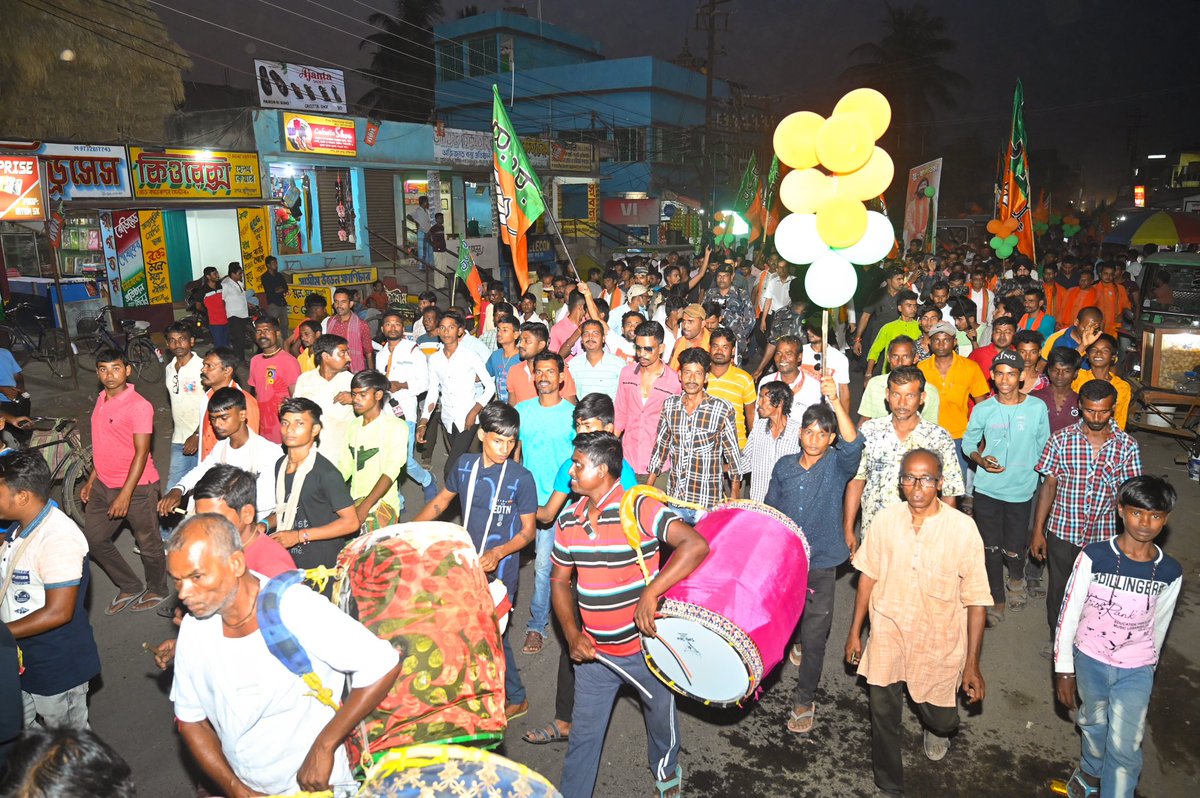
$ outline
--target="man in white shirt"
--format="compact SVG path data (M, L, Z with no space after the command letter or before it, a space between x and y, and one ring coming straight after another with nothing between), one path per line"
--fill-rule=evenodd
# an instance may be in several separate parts
M183 499L212 467L219 464L233 465L256 475L256 506L259 520L267 518L275 509L275 475L274 466L283 455L283 448L253 432L246 424L246 396L238 389L226 387L216 390L208 402L207 413L218 440L210 453L198 465L170 484L171 488L158 502L158 510L161 516L168 517L183 503Z
M644 314L648 312L646 307L649 300L649 289L643 285L634 284L625 290L625 302L610 310L608 321L610 329L621 329L623 315L633 310Z
M391 404L385 412L393 412L407 423L409 429L407 467L407 474L422 487L425 501L430 502L438 493L438 486L434 475L423 467L414 454L414 448L418 416L418 396L426 391L429 383L428 358L414 342L404 336L404 319L398 311L388 309L380 316L380 330L386 342L375 354L375 368L388 379Z
M245 360L245 349L247 338L247 326L249 318L249 311L245 285L243 280L244 272L241 264L237 262L230 262L227 275L221 282L221 291L226 310L230 344L240 360Z
M345 432L354 416L351 404L350 385L352 378L349 368L351 361L348 342L340 336L325 334L318 337L313 346L313 354L316 368L301 374L297 380L292 393L293 397L312 399L321 409L321 428L318 451L332 463L340 462L341 454L345 446Z
M169 572L188 611L179 631L171 696L179 730L194 759L224 795L278 794L328 790L333 785L353 785L353 777L342 743L346 737L385 697L402 669L397 651L304 584L270 586L267 579L247 570L239 532L225 517L206 513L185 520L167 543ZM314 690L267 646L283 637L296 643L322 686L340 699L348 678L350 689L336 710L313 695ZM257 608L262 591L267 591L263 609ZM269 639L261 631L264 624L272 629Z
M165 381L171 406L173 429L171 440L171 456L166 482L166 486L174 486L183 475L199 463L199 427L205 401L205 392L201 380L202 358L193 352L194 335L189 326L179 321L167 326L165 333L166 347L174 357L165 367ZM164 539L169 533L169 529L163 528Z
M767 319L773 313L791 306L790 287L794 277L790 271L790 264L780 258L775 269L766 279L765 285L759 299L760 321L761 328L765 333L767 329Z
M832 376L837 386L839 400L846 412L850 412L850 375L848 358L834 346L822 341L820 325L811 320L806 320L803 325L807 341L802 350L801 365L808 368L820 378L821 372L826 371Z
M582 323L580 338L582 352L572 357L566 366L575 380L577 396L582 397L594 392L602 393L615 400L620 374L626 362L616 355L604 350L604 328L600 321L589 319Z
M414 222L418 229L418 255L421 261L418 268L423 271L427 264L433 264L433 254L432 241L429 235L429 231L433 224L434 220L427 195L418 196L418 206L407 217Z
M793 395L792 413L802 416L807 407L822 401L819 376L801 367L802 345L797 337L790 335L784 335L777 340L773 359L777 371L762 378L759 382L759 388L772 381L782 381L791 388Z
M469 451L475 438L477 416L495 394L495 383L486 369L485 362L474 353L460 345L465 329L465 321L455 310L442 313L438 332L443 347L429 357L429 387L422 416L416 431L417 444L425 444L428 422L436 406L441 402L441 417L448 454L444 471L444 478L461 455Z

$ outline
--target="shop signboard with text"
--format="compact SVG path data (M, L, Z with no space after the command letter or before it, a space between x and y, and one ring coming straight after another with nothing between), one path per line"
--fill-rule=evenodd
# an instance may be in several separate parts
M138 211L138 225L140 229L148 305L169 304L172 300L163 216L161 210Z
M0 156L0 221L42 221L45 217L45 209L42 194L38 161L36 157L28 156Z
M125 307L148 306L149 300L143 244L141 236L139 212L135 210L114 211L111 220L113 228L119 284Z
M660 221L660 201L656 199L631 199L609 198L602 201L602 220L607 223L620 226L647 227L653 227L658 225Z
M131 197L128 163L125 147L113 145L99 145L17 141L0 141L0 149L23 155L34 155L43 164L46 195L50 200L111 199L126 199Z
M255 60L254 64L257 77L260 106L264 108L286 109L345 114L347 110L344 77L342 70L261 60Z
M285 147L288 152L353 157L357 155L356 124L354 119L317 116L292 113L283 113Z
M166 148L152 149L129 147L132 184L135 197L143 199L192 199L203 200L258 199L262 197L261 175L257 153Z

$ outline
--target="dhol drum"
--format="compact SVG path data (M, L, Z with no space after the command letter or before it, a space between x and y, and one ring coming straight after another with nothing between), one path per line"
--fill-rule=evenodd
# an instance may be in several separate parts
M339 556L333 601L378 636L394 644L404 657L401 674L379 707L364 720L363 731L348 738L351 761L361 761L364 741L371 756L401 746L430 743L499 743L506 727L504 685L504 658L493 601L472 540L460 525L438 522L416 522L395 525L361 536L348 543Z
M712 706L739 705L754 694L764 678L782 660L806 601L810 547L801 529L787 517L764 504L738 499L717 506L697 522L695 529L709 542L710 554L698 568L665 593L656 622L658 638L642 637L643 652L651 670L676 692Z
M525 766L493 753L475 748L424 745L408 747L389 752L380 759L369 772L357 798L498 798L562 798L560 794L547 779Z

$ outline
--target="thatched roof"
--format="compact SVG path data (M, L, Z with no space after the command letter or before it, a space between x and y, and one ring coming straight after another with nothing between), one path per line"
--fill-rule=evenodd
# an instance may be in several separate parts
M145 0L0 0L0 17L9 36L0 51L0 136L15 138L54 139L84 142L157 142L163 140L165 119L183 99L182 72L192 67L190 58L171 38L163 23ZM74 54L73 60L63 60L64 50Z

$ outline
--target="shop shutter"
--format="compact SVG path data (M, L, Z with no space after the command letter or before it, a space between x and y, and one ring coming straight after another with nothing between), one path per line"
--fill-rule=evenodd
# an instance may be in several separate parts
M396 216L394 182L394 173L388 170L368 169L364 170L367 217L367 225L371 232L368 237L372 261L400 261L400 253L396 246Z
M321 235L321 252L349 251L358 248L358 244L340 240L338 233L338 221L335 198L335 185L337 178L341 177L344 194L347 199L352 199L350 170L344 168L316 167L318 199L317 203ZM361 213L361 209L353 208L356 214Z

